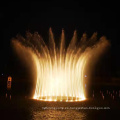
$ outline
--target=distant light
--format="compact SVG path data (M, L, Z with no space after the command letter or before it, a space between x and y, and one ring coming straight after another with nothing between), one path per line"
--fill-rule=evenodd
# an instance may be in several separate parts
M87 77L87 75L84 76Z
M2 75L3 77L3 72Z

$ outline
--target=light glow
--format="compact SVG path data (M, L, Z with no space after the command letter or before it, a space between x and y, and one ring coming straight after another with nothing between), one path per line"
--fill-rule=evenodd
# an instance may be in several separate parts
M35 91L33 98L34 99L45 101L64 101L69 102L85 100L85 93L84 89L85 83L84 85L84 80L87 76L85 75L88 68L87 66L91 60L96 59L98 55L102 53L103 49L108 45L108 41L103 36L100 40L100 41L95 43L91 45L87 45L87 41L86 34L83 34L83 36L81 39L80 43L77 43L77 35L76 31L75 31L72 39L67 48L66 50L65 45L65 37L64 30L62 30L61 38L59 47L57 48L55 43L53 34L51 28L49 30L49 47L47 46L41 37L38 33L34 33L33 35L30 33L27 34L26 40L23 38L19 37L16 39L22 39L24 42L13 40L14 45L17 46L16 49L19 48L19 50L28 51L31 55L33 59L36 66L36 72L37 70L36 77L37 75ZM94 38L95 40L97 35L98 34L94 33L90 40L91 44L92 43Z
M50 28L50 30L49 30L50 36L50 41L52 45L51 46L49 50L47 46L46 45L43 49L43 51L44 55L39 58L40 57L36 56L34 58L36 64L37 72L37 79L36 88L35 92L34 99L38 98L39 99L50 101L68 101L72 102L74 100L80 101L85 99L83 84L84 67L85 65L86 60L86 56L83 54L80 55L80 48L78 49L74 48L75 46L76 36L76 32L75 30L74 35L70 44L67 50L65 50L64 42L65 42L64 34L64 30L62 30L61 41L59 50L55 48L55 43L53 38L53 34ZM47 98L44 97L47 96Z

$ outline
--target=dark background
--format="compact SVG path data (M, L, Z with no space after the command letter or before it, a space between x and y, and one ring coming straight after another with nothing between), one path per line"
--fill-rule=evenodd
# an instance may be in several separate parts
M21 2L8 2L0 4L0 74L1 78L0 80L6 81L8 75L12 76L14 80L21 79L25 79L26 85L28 85L29 80L27 79L30 79L30 75L28 76L29 73L27 71L27 66L23 65L16 55L14 53L11 47L11 38L15 37L19 33L24 36L26 31L34 32L37 31L41 34L45 41L46 42L48 42L48 31L51 26L55 36L56 42L60 39L60 35L63 27L65 31L66 40L66 44L68 44L72 37L73 33L73 32L76 28L78 35L79 40L80 38L84 32L86 32L89 38L94 32L98 32L98 38L101 36L105 35L107 37L111 44L111 48L109 50L104 56L98 63L95 70L94 74L97 78L104 77L115 79L120 77L120 52L118 34L118 21L117 19L119 14L117 8L103 7L97 7L99 6L94 7L88 6L90 7L81 7L79 2L57 2L52 1L54 2L25 2L27 3ZM110 80L105 80L108 81Z

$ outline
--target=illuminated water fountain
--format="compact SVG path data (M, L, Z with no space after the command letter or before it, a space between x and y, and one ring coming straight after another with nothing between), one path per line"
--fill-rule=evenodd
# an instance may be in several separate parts
M47 101L78 101L85 100L84 82L85 74L88 68L89 62L98 58L98 57L104 50L109 43L106 39L105 37L101 37L99 41L96 41L97 37L97 33L94 33L90 39L88 39L86 34L84 34L79 42L77 42L77 35L76 31L74 31L74 35L67 48L67 50L65 46L65 39L64 30L62 30L61 38L60 42L59 47L56 46L53 34L51 28L49 30L49 46L46 45L41 36L37 33L32 34L28 32L27 31L26 38L21 37L23 36L18 36L12 40L12 42L14 46L19 53L20 55L20 51L27 51L26 54L29 53L32 57L36 66L37 75L35 92L33 98L35 99Z

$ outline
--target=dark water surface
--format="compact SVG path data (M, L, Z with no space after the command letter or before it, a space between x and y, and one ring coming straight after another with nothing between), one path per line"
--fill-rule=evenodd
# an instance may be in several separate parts
M0 120L110 120L115 119L113 120L120 119L120 98L112 100L114 99L107 98L103 100L102 98L97 97L97 99L95 98L88 99L84 101L80 102L45 102L24 98L12 97L12 99L10 100L5 99L5 97L1 97L0 100ZM90 107L92 108L89 108Z

